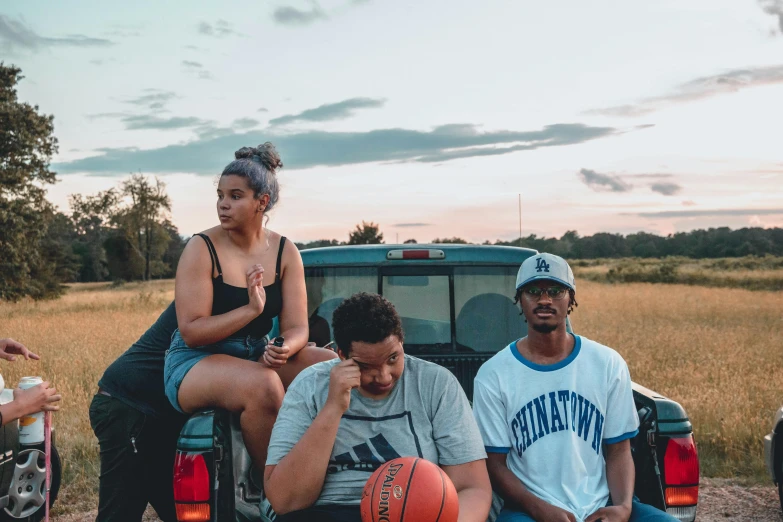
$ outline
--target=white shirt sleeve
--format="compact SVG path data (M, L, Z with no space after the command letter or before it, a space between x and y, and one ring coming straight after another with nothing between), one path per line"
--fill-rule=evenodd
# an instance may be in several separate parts
M630 374L626 363L618 354L613 365L612 374L610 378L606 414L606 418L603 435L603 442L607 444L614 444L633 437L638 433L639 422L632 391Z
M487 385L479 374L474 381L473 412L487 453L508 453L512 447L510 440L503 401L501 400L499 390Z

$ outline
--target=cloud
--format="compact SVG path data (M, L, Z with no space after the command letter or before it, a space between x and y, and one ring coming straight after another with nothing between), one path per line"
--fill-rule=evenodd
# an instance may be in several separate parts
M200 22L197 29L200 34L217 38L222 38L234 35L239 36L244 36L235 30L229 22L219 19L213 24L204 21Z
M258 109L257 112L262 113L266 113L270 111L266 108L262 107Z
M667 182L658 182L650 185L651 191L659 193L665 196L670 196L678 194L682 190L681 186L675 183Z
M385 103L385 99L375 99L363 97L353 98L330 104L325 104L315 108L305 110L297 114L286 115L269 120L271 125L284 125L290 123L301 121L325 121L343 119L351 117L357 109L374 108L382 107Z
M5 15L0 15L0 49L9 52L19 49L29 50L35 52L45 48L62 46L77 47L108 47L114 45L113 41L107 39L91 37L79 34L72 34L54 38L41 36L36 33L21 20L14 20Z
M751 87L783 83L783 64L774 66L756 67L730 70L726 72L714 75L697 78L688 82L681 84L669 93L659 96L644 98L634 103L591 110L585 114L624 117L636 117L648 114L672 105L705 99L724 94L737 92ZM783 5L783 0L778 1Z
M725 209L669 211L629 214L622 215L634 215L646 218L679 218L702 217L748 216L769 215L783 215L783 209L754 209L747 208L743 209Z
M321 20L329 19L327 15L316 3L310 10L302 10L289 6L282 6L275 9L272 16L275 21L281 25L294 26L305 26Z
M109 64L116 63L120 62L117 59L113 58L106 58L104 59L95 59L89 60L89 63L93 65L99 66Z
M637 178L642 179L663 179L672 178L674 175L670 173L643 173L639 174L628 174L623 177Z
M140 115L136 114L120 113L98 113L100 114L88 115L89 119L118 118L125 126L125 130L140 130L144 129L161 130L173 130L178 129L209 126L213 123L209 120L205 120L195 117L161 117L151 114L144 114ZM103 149L107 151L116 149Z
M375 162L409 162L446 161L460 157L472 157L580 143L619 134L619 130L609 127L593 127L582 124L556 124L532 131L502 131L479 132L476 126L463 124L437 127L430 131L402 129L383 129L361 132L339 132L309 131L298 133L277 133L272 130L253 130L238 134L208 125L196 130L200 138L190 142L146 150L106 149L99 155L57 164L53 167L61 173L92 173L125 175L130 169L161 173L174 172L188 172L205 175L213 174L224 166L225 159L230 159L231 152L243 146L271 141L276 143L288 169L301 169L319 166L334 166ZM496 152L490 147L500 147Z
M259 121L251 118L238 118L232 123L232 127L239 129L247 129L255 127L261 123Z
M196 127L209 124L211 122L195 117L171 117L165 118L149 115L134 115L122 118L122 120L128 130L154 129L163 130L167 130Z
M778 27L781 33L783 33L783 0L759 0L759 3L764 12L770 15L777 17Z
M137 97L125 101L125 103L158 111L162 109L171 101L179 97L178 95L172 91L166 91L155 89L145 89L143 94Z
M622 180L619 176L599 173L593 170L582 168L578 174L582 181L592 190L599 192L616 192L620 193L630 191L634 186Z
M202 64L198 62L189 60L183 60L181 64L187 73L188 72L194 74L197 78L209 80L214 79L213 75L208 71L204 69Z
M429 223L396 223L398 224L393 224L392 227L401 228L410 228L427 227L434 226L433 224Z

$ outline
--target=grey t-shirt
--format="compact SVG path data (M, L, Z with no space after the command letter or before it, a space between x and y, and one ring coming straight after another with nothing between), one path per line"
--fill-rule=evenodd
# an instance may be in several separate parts
M375 470L385 462L401 456L417 456L441 465L456 465L486 458L483 443L466 397L457 380L448 370L435 364L406 355L403 374L388 397L378 401L362 396L357 389L352 390L350 406L342 417L328 467L324 485L316 504L358 504L366 481ZM302 371L289 387L273 430L268 452L267 465L277 465L302 437L324 405L328 395L330 371L339 359L316 364Z

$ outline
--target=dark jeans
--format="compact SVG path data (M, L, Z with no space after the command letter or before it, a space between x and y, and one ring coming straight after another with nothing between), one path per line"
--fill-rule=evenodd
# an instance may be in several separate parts
M276 522L362 522L359 505L339 506L334 505L332 506L316 506L303 510L277 516Z
M184 421L182 417L171 419L157 419L146 415L114 398L98 394L93 399L89 410L91 426L99 442L100 450L100 471L99 504L97 522L140 522L148 503L152 505L159 517L165 522L176 522L173 498L173 468L177 438Z

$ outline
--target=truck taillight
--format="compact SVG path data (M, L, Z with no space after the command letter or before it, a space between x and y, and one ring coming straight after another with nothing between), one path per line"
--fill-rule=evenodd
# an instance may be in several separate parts
M682 521L691 521L695 519L699 485L699 461L693 437L689 435L685 437L669 439L664 457L665 500L668 513Z
M181 522L206 522L210 520L210 484L209 473L204 456L200 454L178 452L175 459L174 470L174 496L177 519Z

